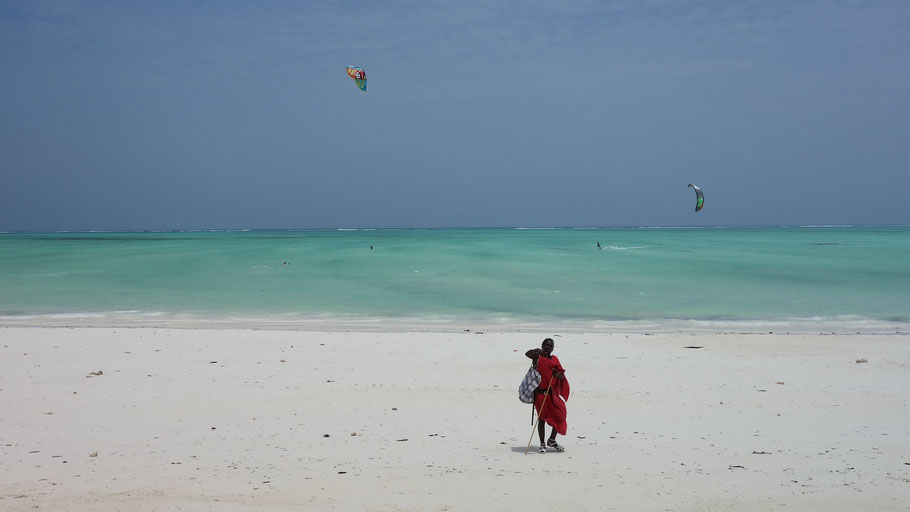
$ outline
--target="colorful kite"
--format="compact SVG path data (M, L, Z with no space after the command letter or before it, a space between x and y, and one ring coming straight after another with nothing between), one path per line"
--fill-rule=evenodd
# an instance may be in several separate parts
M696 212L700 211L703 207L704 203L704 197L702 192L699 187L689 183L688 187L694 188L696 195L696 205L695 210Z
M366 75L364 70L360 67L348 66L346 69L347 73L355 82L358 88L363 91L366 91L367 81Z

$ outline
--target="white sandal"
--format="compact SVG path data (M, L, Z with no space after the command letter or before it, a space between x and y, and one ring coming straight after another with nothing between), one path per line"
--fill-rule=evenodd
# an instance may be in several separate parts
M547 446L554 448L557 452L564 452L565 448L561 445L560 445L554 440L548 440L547 442Z
M546 453L546 445L542 444L541 444L539 449L539 453Z

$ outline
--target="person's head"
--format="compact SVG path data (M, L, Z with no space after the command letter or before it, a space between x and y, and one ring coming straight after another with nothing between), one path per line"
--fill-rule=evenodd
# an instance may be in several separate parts
M543 340L541 347L545 354L550 355L553 350L555 345L553 339L547 338Z

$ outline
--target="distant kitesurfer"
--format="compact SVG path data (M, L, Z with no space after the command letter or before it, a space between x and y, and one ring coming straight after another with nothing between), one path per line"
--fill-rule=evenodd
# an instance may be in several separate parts
M532 359L536 368L541 376L541 382L535 393L534 407L539 416L538 431L540 442L539 453L545 453L548 447L558 452L564 452L564 447L556 442L556 434L566 435L567 427L566 419L567 411L565 402L569 396L570 388L569 383L565 376L565 371L557 357L551 354L555 345L553 339L547 337L542 343L541 348L532 349L526 352L526 356ZM545 440L545 432L546 424L550 424L552 428L549 438Z
M597 247L600 249L602 249L600 242L598 240L597 245Z

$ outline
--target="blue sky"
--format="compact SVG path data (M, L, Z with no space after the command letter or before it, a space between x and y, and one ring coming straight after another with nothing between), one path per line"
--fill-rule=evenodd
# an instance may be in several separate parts
M821 224L910 224L910 2L674 1L323 2L175 1L0 1L0 230L263 228ZM364 67L368 76L368 92L359 91L343 70L350 64ZM706 208L696 214L690 182L703 187Z

